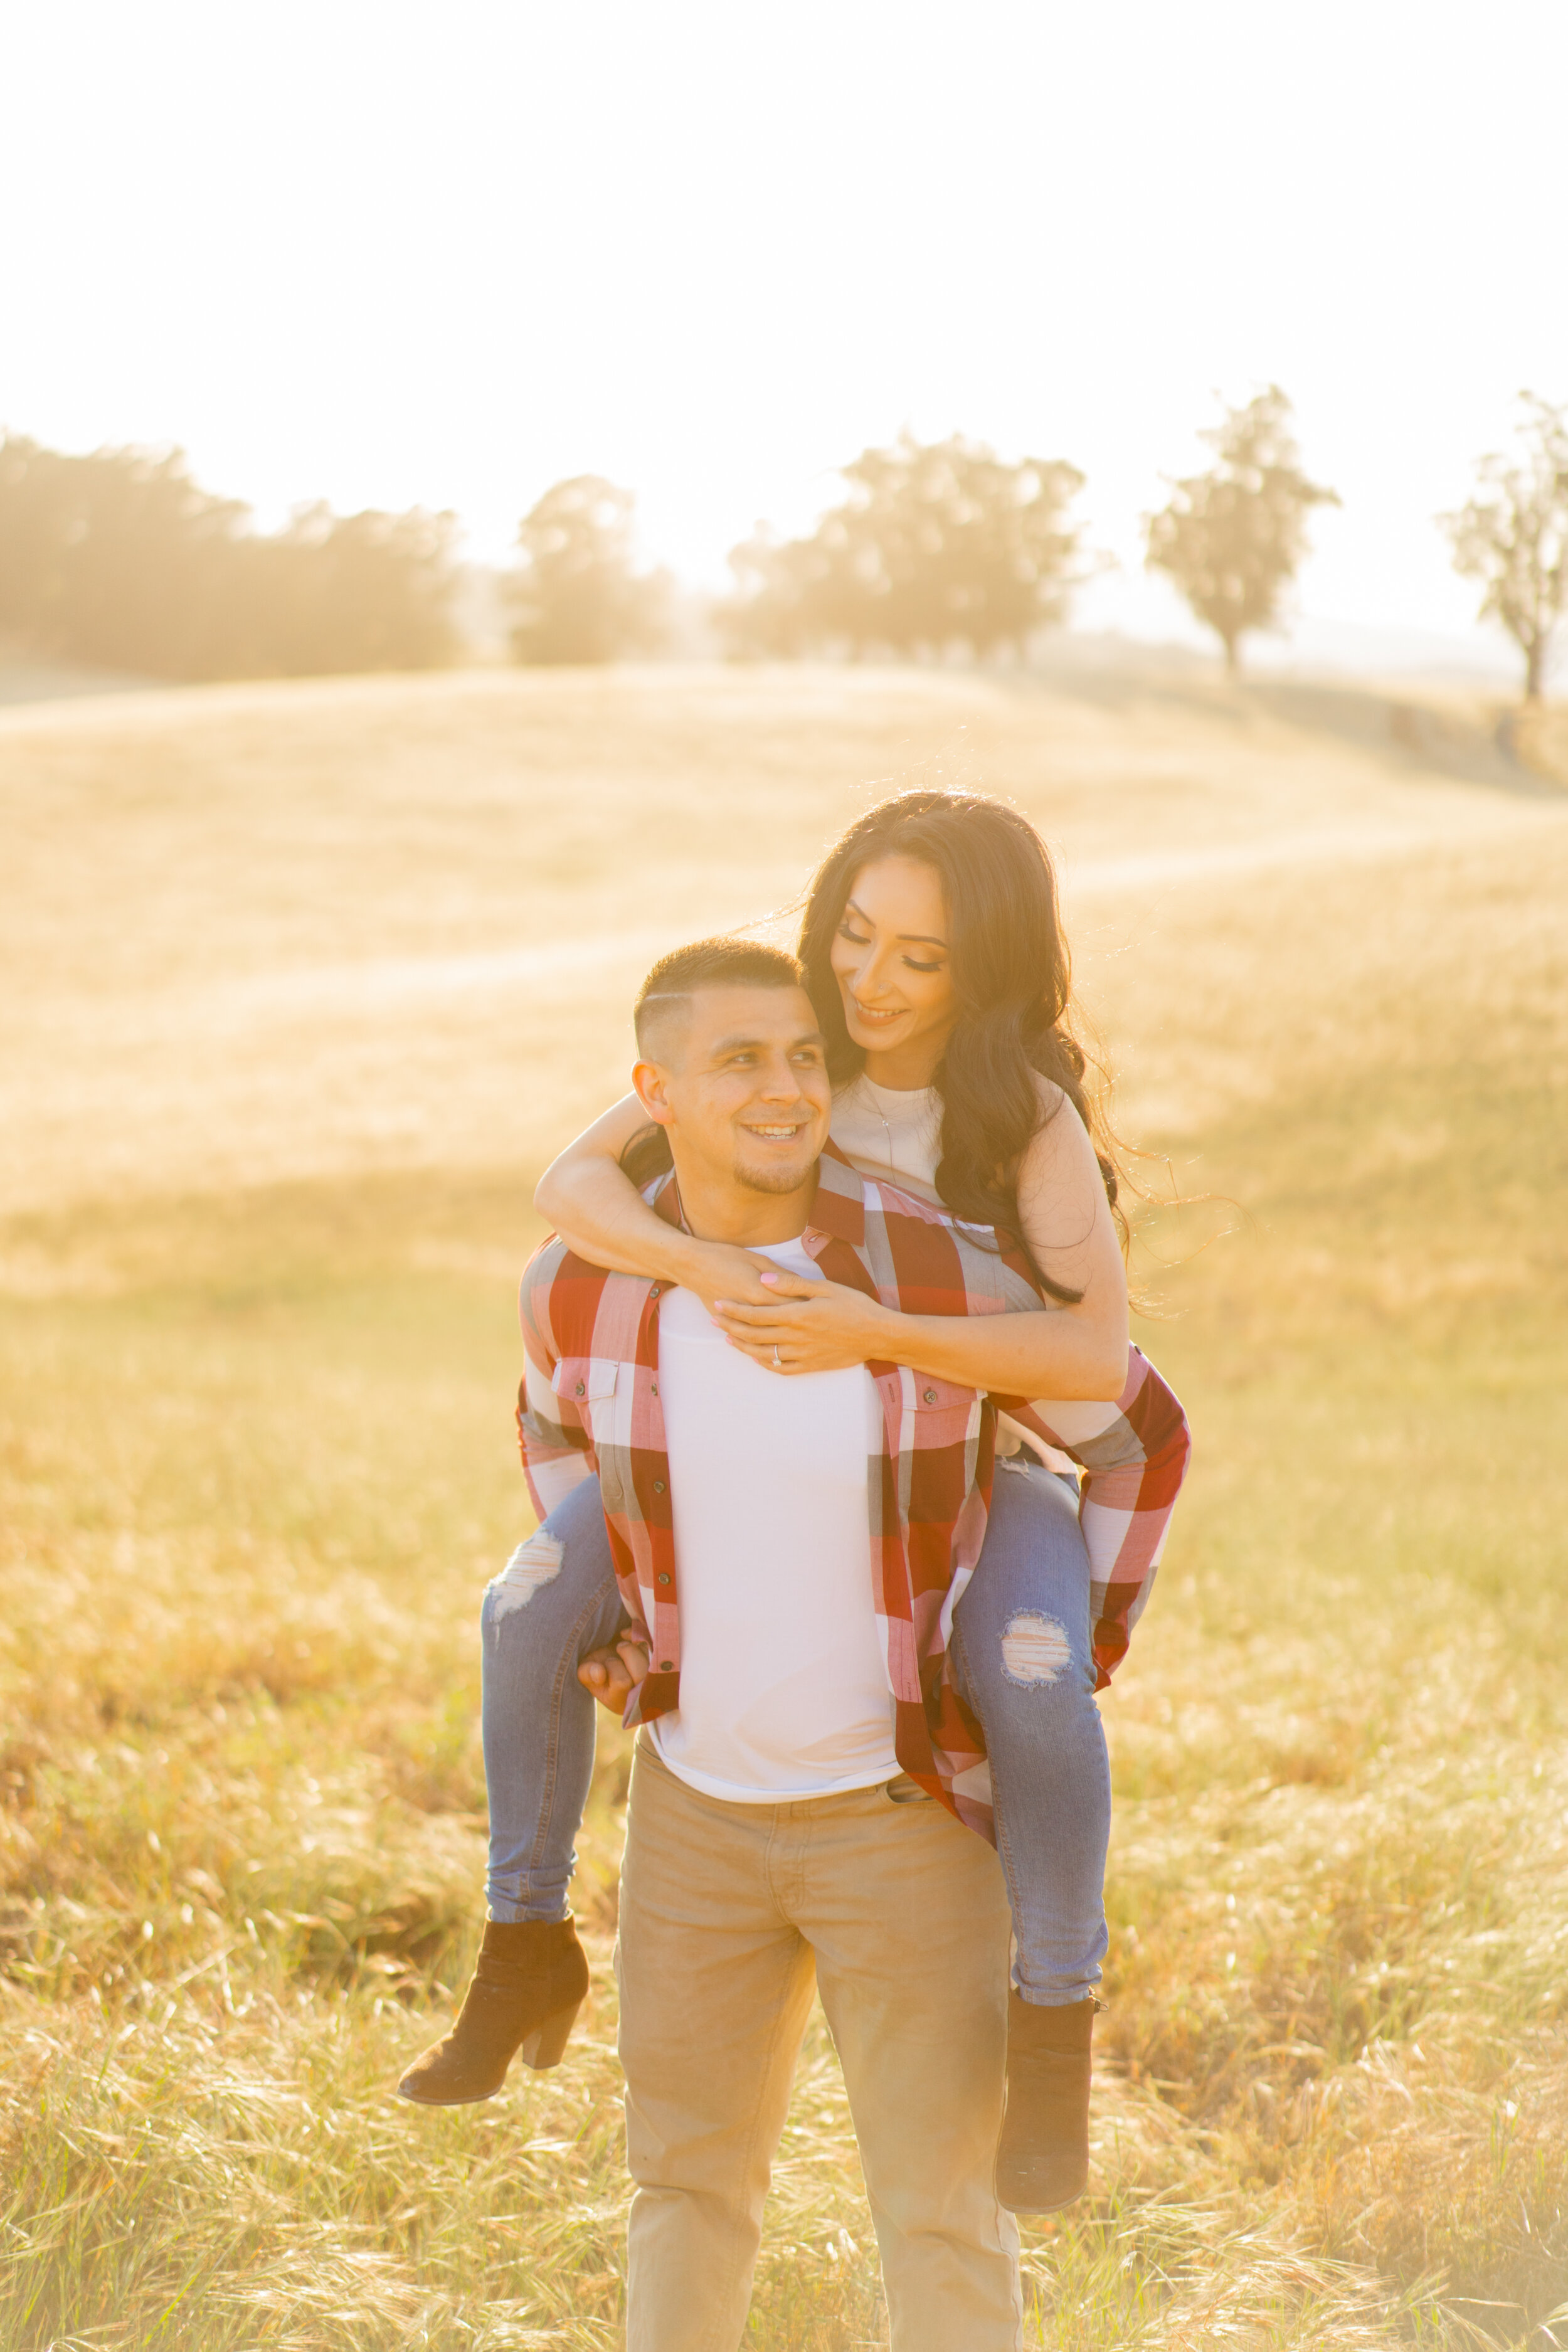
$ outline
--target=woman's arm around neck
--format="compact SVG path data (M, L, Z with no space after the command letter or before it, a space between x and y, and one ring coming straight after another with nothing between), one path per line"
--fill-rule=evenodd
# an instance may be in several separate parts
M533 1207L578 1256L612 1271L636 1275L693 1291L710 1310L718 1296L763 1304L810 1286L765 1259L728 1244L700 1241L668 1223L651 1209L618 1163L630 1140L650 1123L636 1095L626 1095L584 1130L548 1166L536 1189ZM764 1268L773 1277L765 1287L760 1278Z
M1081 1119L1056 1087L1040 1080L1043 1120L1022 1158L1016 1186L1018 1223L1037 1268L1063 1288L1082 1293L1075 1304L1049 1304L1041 1311L964 1318L901 1314L833 1285L759 1307L751 1301L718 1318L730 1338L763 1366L794 1373L837 1369L871 1357L895 1361L963 1385L1030 1398L1114 1402L1126 1385L1130 1335L1125 1268L1098 1160Z
M1089 1385L1059 1391L1038 1387L1028 1393L1116 1397L1121 1392L1130 1339L1127 1274L1118 1233L1093 1143L1072 1103L1049 1080L1039 1079L1043 1120L1024 1153L1016 1179L1017 1218L1023 1238L1039 1272L1062 1288L1082 1294L1077 1302L1055 1310L1071 1320L1071 1339L1058 1321L1053 1339Z

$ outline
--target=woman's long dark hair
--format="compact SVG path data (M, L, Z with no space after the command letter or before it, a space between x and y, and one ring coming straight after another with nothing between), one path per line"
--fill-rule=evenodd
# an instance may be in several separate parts
M1043 840L1024 816L1004 803L972 793L914 789L877 805L853 824L827 856L810 889L799 948L805 980L828 1045L828 1071L837 1086L860 1071L865 1055L849 1036L830 953L858 872L871 861L897 855L929 865L942 878L948 911L952 971L960 1014L934 1077L943 1108L936 1190L949 1209L964 1221L1004 1227L1020 1240L1015 1192L1018 1162L1043 1119L1036 1072L1053 1081L1079 1113L1093 1140L1112 1211L1117 1211L1119 1175L1103 1124L1084 1088L1087 1055L1070 1026L1070 961L1059 923L1056 876ZM1074 1304L1081 1297L1037 1270L1053 1297Z

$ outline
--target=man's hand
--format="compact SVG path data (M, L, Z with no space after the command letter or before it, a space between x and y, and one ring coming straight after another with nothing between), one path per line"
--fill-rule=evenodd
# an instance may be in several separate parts
M630 1633L622 1637L614 1646L602 1648L585 1654L576 1670L579 1682L600 1703L620 1718L631 1691L645 1679L648 1669L648 1652Z
M889 1312L855 1289L836 1283L798 1279L781 1268L763 1279L770 1297L767 1306L755 1306L726 1296L715 1301L714 1318L733 1344L767 1370L789 1374L836 1370L860 1364L886 1351Z

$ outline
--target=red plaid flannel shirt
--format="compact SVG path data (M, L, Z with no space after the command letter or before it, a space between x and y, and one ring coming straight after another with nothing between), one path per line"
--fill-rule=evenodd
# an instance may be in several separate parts
M1137 1349L1117 1405L997 1398L887 1361L868 1364L882 1407L882 1450L868 1464L871 1584L896 1715L896 1749L901 1769L969 1825L994 1837L989 1777L981 1727L954 1685L948 1644L954 1610L979 1558L989 1511L997 1409L1071 1456L1084 1470L1079 1513L1090 1559L1097 1685L1106 1685L1147 1600L1191 1447L1181 1404ZM658 1282L595 1268L552 1238L531 1258L521 1288L526 1368L517 1409L524 1470L541 1517L596 1468L622 1599L649 1652L649 1671L626 1706L630 1725L678 1707L680 1658L679 1586L658 1371ZM1043 1297L1022 1255L911 1196L864 1177L829 1143L803 1244L825 1276L906 1313L966 1315L1037 1309ZM668 1223L681 1223L678 1189L668 1175L647 1196Z

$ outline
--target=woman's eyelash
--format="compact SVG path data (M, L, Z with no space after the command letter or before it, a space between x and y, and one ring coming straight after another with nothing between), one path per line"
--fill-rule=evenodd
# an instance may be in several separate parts
M943 968L940 961L924 961L906 956L903 960L909 968L922 972L936 972ZM868 937L855 933L846 922L839 926L839 935L846 942L858 946L868 944Z

